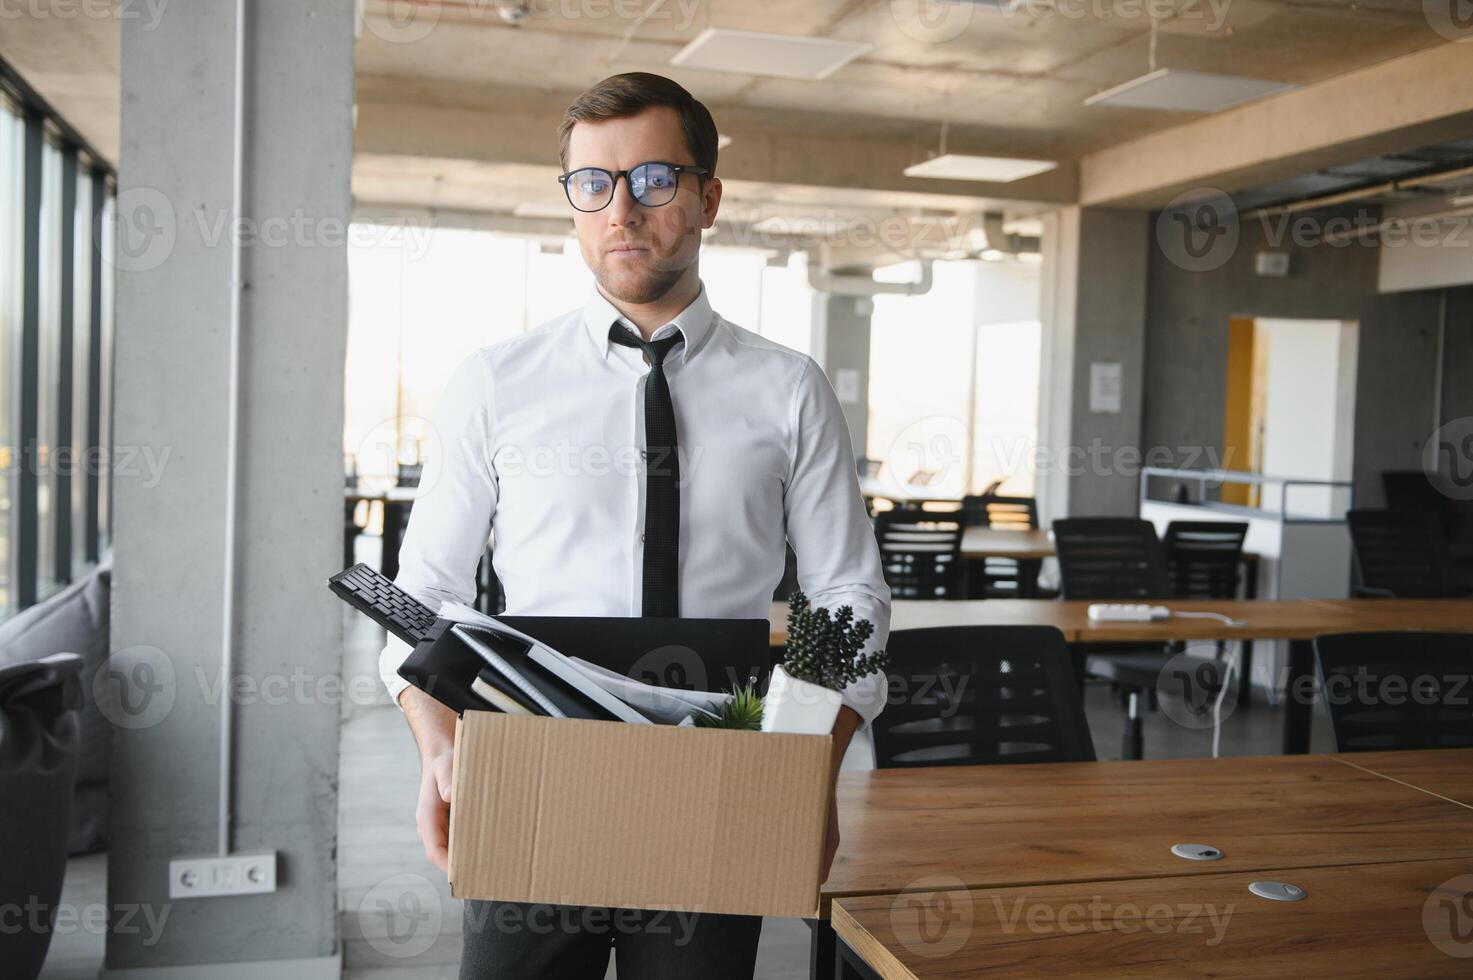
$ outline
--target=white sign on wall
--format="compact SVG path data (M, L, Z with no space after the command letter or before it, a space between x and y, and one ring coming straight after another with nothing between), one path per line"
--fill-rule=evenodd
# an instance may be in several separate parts
M1118 362L1092 362L1090 366L1090 412L1098 414L1119 414L1122 409L1122 365Z

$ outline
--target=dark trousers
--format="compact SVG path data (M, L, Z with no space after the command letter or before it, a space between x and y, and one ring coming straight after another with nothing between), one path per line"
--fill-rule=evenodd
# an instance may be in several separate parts
M603 980L613 947L619 980L752 980L762 920L760 916L741 916L471 900L466 902L460 980Z

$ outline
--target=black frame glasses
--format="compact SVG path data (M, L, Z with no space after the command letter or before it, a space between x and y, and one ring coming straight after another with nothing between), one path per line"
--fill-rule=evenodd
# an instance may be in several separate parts
M664 206L673 200L678 189L680 174L689 173L702 177L711 175L709 170L698 166L673 164L660 161L647 161L627 170L613 171L603 168L591 167L581 168L559 175L557 179L564 189L570 205L583 213L593 213L604 209L612 202L620 177L624 178L626 188L635 202L646 207ZM607 181L607 190L596 195L584 194L575 197L576 180L580 175L601 176ZM653 167L666 169L664 175L670 178L669 183L661 186L651 186L651 179L660 175L649 170ZM591 207L583 206L601 198L603 202Z

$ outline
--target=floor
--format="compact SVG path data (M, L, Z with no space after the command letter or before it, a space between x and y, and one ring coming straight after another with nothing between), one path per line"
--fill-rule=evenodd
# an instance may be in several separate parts
M427 862L416 836L413 816L419 764L404 718L384 694L373 703L345 705L341 732L339 880L344 977L353 980L434 980L457 977L461 935L460 903L450 897L443 876ZM795 980L807 976L808 930L799 920L768 919L764 925L756 975L763 980ZM1277 754L1282 712L1258 700L1249 708L1232 711L1222 727L1220 755ZM1183 758L1211 756L1211 731L1178 725L1169 704L1146 717L1145 740L1147 758ZM76 932L55 937L43 980L93 980L102 961L102 935ZM1124 714L1105 688L1091 686L1086 693L1086 709L1099 759L1119 759ZM345 682L361 675L375 677L382 633L368 621L345 609ZM105 855L91 855L70 861L62 902L75 909L105 902ZM1316 752L1330 751L1329 735L1322 716L1317 716L1312 745Z

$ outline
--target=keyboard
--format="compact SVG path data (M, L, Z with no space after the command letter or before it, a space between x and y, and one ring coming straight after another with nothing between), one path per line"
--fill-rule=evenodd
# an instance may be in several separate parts
M399 587L394 582L366 564L358 563L327 579L330 590L399 638L412 645L417 645L429 632L438 619L435 612Z
M1087 613L1089 620L1096 622L1145 622L1169 619L1172 612L1165 606L1140 603L1093 603L1088 606Z

